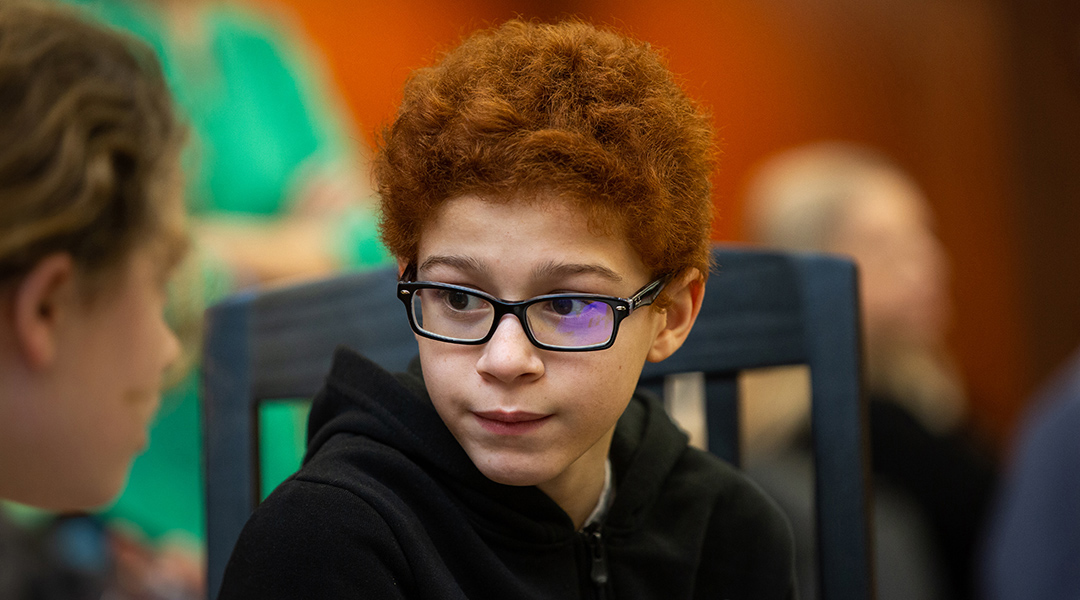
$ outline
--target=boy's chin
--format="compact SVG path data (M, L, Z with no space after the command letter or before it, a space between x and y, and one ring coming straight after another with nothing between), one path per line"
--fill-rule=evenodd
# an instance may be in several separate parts
M540 468L535 458L516 457L512 459L485 457L471 457L478 468L485 477L499 484L514 486L532 486L539 485L558 476L560 471L554 468Z

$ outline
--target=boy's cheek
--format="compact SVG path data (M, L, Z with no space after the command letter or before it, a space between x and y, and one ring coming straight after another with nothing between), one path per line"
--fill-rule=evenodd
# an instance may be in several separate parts
M419 343L419 353L425 386L429 395L437 406L463 394L477 375L475 366L476 358L468 355L467 351L475 351L475 347L443 343L423 338Z

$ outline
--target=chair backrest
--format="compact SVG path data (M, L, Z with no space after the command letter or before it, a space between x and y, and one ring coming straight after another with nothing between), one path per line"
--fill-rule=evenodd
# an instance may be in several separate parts
M826 600L864 600L874 597L870 520L868 437L865 405L861 392L860 345L855 265L848 259L820 254L775 252L741 247L715 248L716 272L710 277L699 318L682 348L664 362L646 364L639 386L661 392L665 377L682 373L701 372L705 382L705 416L709 451L739 465L738 374L743 370L784 365L807 365L811 376L811 433L815 472L815 494L819 598Z
M738 464L737 374L742 370L776 365L807 364L811 374L813 446L817 470L816 491L820 597L826 600L864 600L874 597L870 539L865 413L860 397L858 317L854 265L844 259L819 255L802 255L738 248L718 248L713 252L719 270L710 278L701 315L685 346L664 362L645 366L640 385L662 392L665 376L690 372L704 372L710 450ZM346 344L389 370L402 370L416 353L416 342L395 292L396 272L388 269L285 288L236 295L209 309L203 361L203 386L207 499L208 597L215 597L231 550L259 497L257 409L261 401L312 397L323 384L335 346Z

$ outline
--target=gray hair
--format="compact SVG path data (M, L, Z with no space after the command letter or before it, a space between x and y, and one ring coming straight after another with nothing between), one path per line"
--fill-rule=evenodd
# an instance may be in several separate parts
M812 251L827 250L836 228L850 208L850 203L859 199L867 181L884 173L916 185L893 160L874 149L849 142L825 141L802 146L782 152L769 159L756 170L747 188L746 203L746 233L750 240L765 245L789 250Z

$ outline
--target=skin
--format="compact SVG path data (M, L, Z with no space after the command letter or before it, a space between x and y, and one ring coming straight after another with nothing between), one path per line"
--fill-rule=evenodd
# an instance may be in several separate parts
M55 511L85 510L110 503L125 485L133 458L147 445L147 428L159 405L164 370L178 355L179 343L164 321L165 279L159 255L151 246L136 249L113 273L105 273L92 280L84 275L66 252L54 254L42 259L26 277L4 289L0 302L2 309L0 363L0 497Z
M933 228L932 217L921 193L905 180L885 172L866 178L855 200L851 202L830 241L828 250L853 256L859 264L862 307L867 339L877 345L901 344L924 345L941 342L949 316L947 292L948 265L944 249Z
M494 481L510 485L535 485L557 502L579 528L600 499L606 460L616 422L628 404L645 361L662 361L683 343L699 310L704 289L695 270L667 285L673 302L666 310L640 309L622 322L614 345L606 350L576 353L541 350L530 343L516 317L505 315L491 340L483 345L458 345L417 337L429 393L437 412L482 473ZM491 202L471 195L448 200L423 230L417 258L418 279L470 286L506 300L522 300L546 293L581 292L628 297L651 280L650 272L622 237L597 236L588 229L584 216L572 203L551 194L538 201Z

